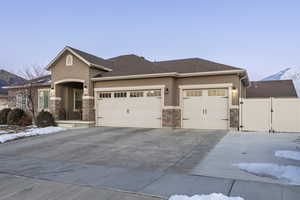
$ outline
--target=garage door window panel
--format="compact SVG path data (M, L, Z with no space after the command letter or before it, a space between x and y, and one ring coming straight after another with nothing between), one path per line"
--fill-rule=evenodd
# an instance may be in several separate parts
M99 98L111 98L111 93L106 92L103 92L99 93Z
M143 97L144 96L144 92L142 91L133 91L131 92L130 93L130 97Z
M186 97L189 97L202 96L202 90L187 90L186 93Z
M115 92L114 94L114 98L126 98L127 96L127 92Z
M161 91L159 90L150 90L152 91L147 91L147 95L146 93L147 97L160 97L161 95Z
M227 90L225 89L209 89L208 92L208 96L227 96Z

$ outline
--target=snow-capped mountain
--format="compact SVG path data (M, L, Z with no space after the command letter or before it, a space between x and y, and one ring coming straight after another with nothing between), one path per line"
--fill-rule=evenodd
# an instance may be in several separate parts
M296 67L298 68L287 68L277 73L267 77L261 80L284 80L289 79L293 80L294 85L296 89L299 98L300 96L300 67Z

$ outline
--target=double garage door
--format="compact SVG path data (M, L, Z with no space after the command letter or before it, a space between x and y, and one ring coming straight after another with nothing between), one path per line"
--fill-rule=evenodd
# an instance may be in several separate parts
M162 92L159 88L155 90L145 90L123 91L117 91L99 92L97 93L96 110L97 126L131 127L158 128L162 127ZM182 128L201 129L228 129L228 89L218 88L216 89L202 89L182 90L182 103L181 107L182 111Z
M204 129L228 129L228 90L221 88L214 89L201 89L183 90L183 97L182 101L183 113L182 126L183 128Z
M97 125L100 126L131 127L161 128L161 115L162 109L161 90L136 90L134 91L122 91L100 92L97 93L96 111Z

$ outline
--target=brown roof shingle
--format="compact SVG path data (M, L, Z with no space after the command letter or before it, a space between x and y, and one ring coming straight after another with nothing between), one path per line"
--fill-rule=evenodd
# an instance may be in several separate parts
M204 59L196 58L185 59L165 61L156 62L152 62L148 60L143 57L132 54L128 55L125 55L107 59L113 63L111 67L112 71L99 74L95 77L105 77L120 76L135 75L144 74L165 73L174 72L183 73L206 72L216 71L235 70L243 70L240 68L234 67L205 60Z
M297 93L296 91L292 80L273 80L269 81L252 81L250 86L246 91L246 97L249 98L259 98L278 97L297 97Z

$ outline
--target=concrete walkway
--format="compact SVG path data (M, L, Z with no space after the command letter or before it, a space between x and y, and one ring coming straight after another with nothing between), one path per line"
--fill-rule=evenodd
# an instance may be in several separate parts
M14 156L0 155L0 191L6 194L0 195L0 199L9 199L22 200L27 198L31 200L40 199L124 199L132 200L139 199L148 199L167 198L171 195L176 194L184 194L188 195L199 194L206 194L214 192L221 193L231 196L239 196L243 197L247 200L264 200L268 199L277 200L292 200L299 199L300 195L300 187L294 187L276 184L240 180L174 173L166 173L163 171L150 171L85 164L72 162L49 160L23 156ZM38 195L48 195L49 198L43 198ZM21 180L20 184L13 184L19 182L18 178ZM110 188L109 193L105 189ZM56 191L55 193L49 191Z
M248 180L271 183L281 183L278 180L267 177L258 176L245 172L232 164L240 163L272 163L282 165L287 165L300 166L300 162L293 160L275 157L274 152L280 150L284 150L299 151L300 147L300 133L277 133L255 132L233 132L227 134L206 156L206 157L198 163L198 165L188 173L196 175L202 175L243 180Z

